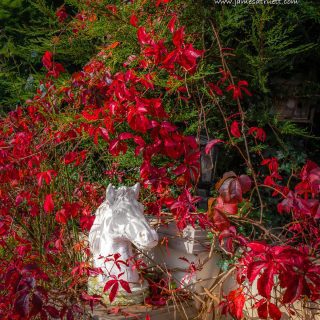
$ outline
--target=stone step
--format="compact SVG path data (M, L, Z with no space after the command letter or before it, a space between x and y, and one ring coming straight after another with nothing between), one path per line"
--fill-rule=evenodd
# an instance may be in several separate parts
M194 319L197 315L197 311L191 300L189 303L185 303L178 305L169 305L161 307L152 307L139 305L124 307L112 307L106 308L102 306L96 306L91 313L91 320L145 320L147 315L149 315L151 320L190 320Z

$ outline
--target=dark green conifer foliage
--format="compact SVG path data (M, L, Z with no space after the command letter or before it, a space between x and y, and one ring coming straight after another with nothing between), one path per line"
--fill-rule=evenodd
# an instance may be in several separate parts
M29 0L0 0L0 92L1 100L0 105L3 112L14 108L19 104L23 103L34 91L39 77L37 74L41 66L40 62L44 47L44 40L52 37L53 23L52 11L50 16L41 14ZM57 4L61 1L53 1Z
M258 122L262 126L271 126L277 132L279 140L285 145L286 136L297 135L304 138L313 133L307 128L300 128L296 125L279 122L271 112L275 95L287 96L285 90L275 84L274 79L281 78L289 79L299 77L304 79L299 94L314 99L318 96L319 90L320 67L319 32L320 23L319 6L312 1L300 1L299 5L282 6L250 5L227 6L215 5L210 0L192 1L175 1L171 3L182 16L182 22L197 41L197 48L206 48L205 60L195 78L208 77L217 72L219 65L218 51L211 27L211 22L216 27L224 47L233 48L232 55L226 58L234 74L249 81L253 97L247 100L245 105L248 118ZM55 11L65 2L49 0L0 0L0 18L1 22L0 41L0 105L3 111L7 111L22 103L35 92L42 74L41 57L46 50L54 52L57 60L62 63L69 73L79 70L102 47L119 40L122 44L115 50L113 58L114 70L121 68L123 60L137 50L136 37L136 29L128 23L133 8L139 7L139 0L129 5L121 0L108 0L96 2L97 18L91 22L74 37L73 31L57 21ZM180 106L171 101L168 94L166 105L175 110L176 121L185 124L188 133L196 135L198 128L198 111L197 107L201 95L196 96L193 103ZM219 113L214 106L204 105L209 111L207 119L209 132L213 136L219 136L221 129L221 122ZM84 9L86 3L76 0L65 0L68 16L73 16ZM109 4L116 4L122 15L113 15L105 8ZM192 90L201 91L201 85L195 81L188 84ZM63 75L61 81L69 76Z

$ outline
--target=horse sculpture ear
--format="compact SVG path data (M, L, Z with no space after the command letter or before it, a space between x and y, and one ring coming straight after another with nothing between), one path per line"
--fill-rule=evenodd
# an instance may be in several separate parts
M140 183L137 183L132 187L131 188L134 192L136 199L140 198L139 197L140 187Z
M115 199L115 190L113 186L111 185L113 184L109 184L106 190L106 199L110 205L112 205Z

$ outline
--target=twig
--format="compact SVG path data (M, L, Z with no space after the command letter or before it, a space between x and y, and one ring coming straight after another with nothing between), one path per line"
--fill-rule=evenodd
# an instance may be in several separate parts
M244 157L252 175L260 204L260 223L262 222L264 206L260 192L258 186L257 177L251 161L251 159L249 151L247 139L245 133L245 114L242 108L239 98L237 98L237 104L238 108L241 118L241 131L244 142L246 153L246 157ZM234 80L231 72L224 58L223 50L221 44L219 36L216 29L213 24L211 20L210 23L213 31L219 48L222 64L224 69L227 70L230 75L230 80L233 85L234 85ZM224 119L226 127L226 129L228 126L226 120L227 119ZM231 137L229 132L228 129L227 129L229 137L230 138Z

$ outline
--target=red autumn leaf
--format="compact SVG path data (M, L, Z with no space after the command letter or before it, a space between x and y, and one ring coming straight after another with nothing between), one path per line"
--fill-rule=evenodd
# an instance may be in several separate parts
M31 251L31 245L29 244L25 244L27 245L18 245L15 249L15 250L19 256L23 257L24 256L29 252Z
M254 241L247 244L247 246L254 252L259 254L260 253L265 253L267 252L269 247L266 244L259 242Z
M248 134L251 134L252 135L257 139L263 142L266 140L266 135L265 131L261 128L256 127L252 127L248 130Z
M73 311L72 309L68 309L67 313L66 320L74 320Z
M244 80L240 80L236 85L230 84L227 88L226 90L228 91L232 90L233 92L233 98L234 100L241 99L243 98L242 91L246 93L248 96L252 96L252 94L248 91L247 86L248 86L248 82Z
M267 319L271 318L273 320L280 320L282 315L281 312L278 307L274 304L268 301L265 301L264 299L259 301L256 304L259 318L263 319Z
M150 121L144 114L148 111L145 109L139 108L137 109L133 107L129 110L127 118L129 126L134 130L138 132L145 133L149 127Z
M119 284L117 280L112 287L110 291L109 296L110 303L112 303L114 300L118 292Z
M241 134L239 128L239 123L237 121L233 121L231 125L231 133L234 137L239 138L241 137Z
M173 37L173 41L172 39L174 46L175 44L176 48L181 48L182 44L183 46L184 36L184 27L179 28L178 30L174 32Z
M291 275L287 280L286 286L287 288L284 294L282 299L282 303L286 304L287 303L292 303L300 298L301 295L303 291L303 277L298 275Z
M237 202L241 202L242 200L242 190L241 185L238 179L237 178L235 179L229 179L231 180L228 186L229 195L230 199L229 201L224 200L227 202L233 201L232 202L236 201Z
M56 214L56 218L55 216L57 222L62 224L66 224L68 220L69 216L65 209L63 209L59 210Z
M157 0L156 5L157 8L160 4L166 4L170 2L172 0Z
M74 163L75 166L77 166L81 164L86 158L87 150L84 150L80 152L70 152L66 154L64 158L64 162L65 164L69 164Z
M314 162L310 160L307 160L306 164L305 164L301 170L301 171L300 175L302 180L306 180L308 177L310 172L314 169L318 168L319 166Z
M126 292L131 293L131 290L128 282L124 280L120 279L119 281L121 286Z
M125 154L127 151L127 144L123 142L118 139L115 139L111 141L109 145L109 152L114 156L118 156L120 153Z
M195 71L197 63L196 60L203 55L204 51L195 49L192 44L187 44L184 49L180 50L181 51L179 56L177 62L180 65L184 68L190 73L192 73Z
M223 211L216 208L217 207L213 204L211 205L209 205L208 213L209 217L212 221L214 225L214 226L217 230L222 231L229 228L230 224L230 222Z
M52 212L54 209L54 203L52 198L52 194L47 194L49 195L46 195L44 203L44 211L48 213Z
M65 70L63 66L59 63L55 63L53 69L48 72L47 74L48 76L50 75L54 77L54 78L58 78L60 74L60 73L65 72Z
M273 173L278 171L279 164L278 163L278 159L273 157L271 158L267 158L263 160L262 159L261 165L268 165L269 170Z
M89 121L93 121L97 120L101 117L102 111L100 108L98 109L93 109L83 110L81 113L83 117L84 118Z
M282 315L282 314L278 307L274 304L270 302L268 306L269 311L269 315L272 319L273 320L280 320Z
M140 27L139 29L138 27L137 33L138 41L143 45L148 45L152 44L151 36L148 34L147 33L144 27Z
M262 269L263 268L267 266L267 263L264 261L254 261L249 264L247 268L247 277L250 283L252 283L256 278L258 276Z
M209 200L208 207L209 207L208 214L217 230L222 231L229 228L230 224L230 222L228 218L227 219L227 215L232 215L237 214L238 210L238 206L237 203L224 203L221 197L218 197L215 202L211 200Z
M274 284L275 267L274 267L271 262L259 278L257 284L257 288L260 295L268 299L270 298L272 289Z
M2 219L4 220L0 221L0 235L1 237L7 235L10 229L11 223L11 218L6 218L8 219Z
M317 168L312 169L309 174L308 177L313 192L316 193L320 193L320 169L319 167L315 167Z
M205 154L209 154L211 150L216 144L220 143L224 143L224 141L219 139L214 139L210 141L206 144L205 150Z
M14 308L16 312L24 318L27 319L30 311L30 293L28 290L24 289L19 292L18 293L16 298L14 302Z
M241 185L242 193L246 193L246 192L250 191L252 185L252 181L250 177L246 175L240 175L240 177L238 179Z
M124 140L131 139L135 137L132 133L128 132L123 132L119 134L118 139L120 140Z
M221 77L219 81L218 82L218 83L222 83L222 84L226 82L226 81L230 76L230 72L223 69L224 68L219 68L219 72L221 75Z
M130 18L130 24L135 27L138 27L138 19L136 15L134 14L132 14Z
M106 6L107 9L111 12L113 13L111 14L115 14L113 15L117 14L117 6L115 5L110 4Z
M180 175L186 172L187 170L187 166L183 164L182 164L173 170L171 171L176 175Z
M222 211L227 214L230 215L234 215L238 213L238 207L237 203L224 203L224 204L220 206L216 206L216 209Z
M64 5L62 6L61 7L57 9L56 13L56 17L57 17L59 22L61 23L65 21L67 19L68 15L66 12L65 6Z
M99 127L100 133L102 137L105 141L109 141L109 134L107 130L108 129L102 128L104 127Z
M46 170L48 171L38 173L37 175L38 185L39 186L41 187L44 180L48 186L51 182L53 176L54 178L57 174L58 173L54 170Z
M169 22L168 24L168 28L171 33L173 33L175 28L175 24L177 19L177 17L178 16L174 15L173 16Z
M242 194L250 190L251 186L251 180L247 175L242 175L239 177L232 171L226 172L216 185L216 188L225 203L240 203L242 200Z
M242 319L243 317L243 309L245 301L245 297L241 289L237 289L232 291L228 294L228 301L230 301L230 313L238 320Z
M103 292L105 292L109 290L116 282L117 284L117 280L114 279L110 279L112 280L107 281L104 287Z
M52 57L53 59L53 55L51 52L47 51L46 51L44 55L43 54L42 62L44 66L48 71L47 75L50 75L56 78L60 75L61 72L65 72L65 70L63 66L59 63L53 62Z
M162 63L163 63L164 67L168 69L169 70L173 70L174 68L174 64L176 63L179 56L179 52L178 50L174 50L169 53L168 53Z
M59 319L60 317L60 312L53 306L47 305L49 306L45 306L44 308L50 316L51 317L53 317L55 319Z
M138 146L144 147L146 144L145 142L141 136L135 136L134 135L133 140ZM120 134L119 137L120 139Z
M90 231L91 228L95 219L95 216L94 216L85 215L80 218L80 226L83 231Z
M220 245L224 247L228 252L233 253L234 253L234 243L238 243L243 246L247 244L247 239L243 236L239 234L238 235L236 229L234 226L230 226L228 229L224 229L220 234L218 238Z
M42 299L39 294L35 292L32 296L32 307L30 312L30 316L35 316L42 311L43 303Z
M52 61L53 54L51 52L47 51L46 51L43 56L42 59L42 63L44 67L48 70L50 70L51 69L53 64Z
M165 139L164 142L165 151L167 156L173 159L178 159L181 155L182 150L181 149L181 143L182 141L177 137L176 139L172 139L168 138Z
M209 93L214 94L216 94L220 96L224 95L223 94L223 93L219 86L213 83L209 83L208 85L209 87L211 92Z
M267 302L265 302L259 306L257 310L258 312L258 316L262 319L267 319L268 317L268 306Z
M163 121L161 124L160 134L163 136L169 135L168 134L169 132L173 132L177 130L177 127L171 123L167 121Z

